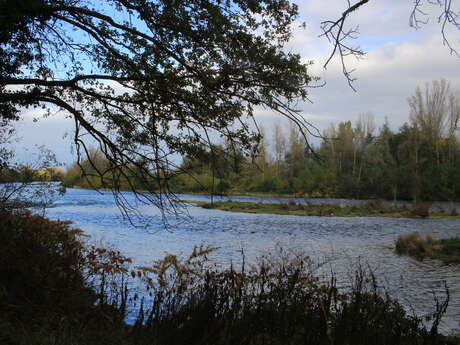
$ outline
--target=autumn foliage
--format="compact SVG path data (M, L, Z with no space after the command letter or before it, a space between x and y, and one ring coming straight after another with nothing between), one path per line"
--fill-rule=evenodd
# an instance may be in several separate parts
M83 245L83 231L71 227L69 222L51 220L24 211L14 213L3 212L0 217L0 289L2 297L0 301L1 319L20 324L26 323L30 326L40 325L44 322L54 325L81 323L88 324L97 321L98 325L105 320L123 319L125 313L119 308L114 308L113 301L109 301L107 293L114 286L113 282L125 271L124 264L130 261L116 251ZM99 317L102 310L107 314L105 318Z

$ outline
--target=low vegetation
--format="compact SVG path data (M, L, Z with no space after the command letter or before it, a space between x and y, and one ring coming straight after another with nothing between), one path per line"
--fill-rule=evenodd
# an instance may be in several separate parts
M2 211L0 215L0 310L0 344L80 344L79 339L84 335L85 344L112 344L112 340L125 327L124 322L126 301L123 291L124 283L119 280L124 266L129 260L118 252L84 245L81 230L71 228L69 222L54 221L22 211L10 212ZM107 333L106 329L114 334Z
M187 201L203 208L237 212L304 216L324 216L347 217L383 217L406 218L425 218L429 217L436 218L456 218L460 216L440 211L430 214L430 204L419 204L415 206L394 206L389 202L381 200L372 200L353 205L321 204L315 205L308 203L298 203L293 200L286 203L269 203L247 202L228 201L211 203L207 202L193 201Z
M433 325L428 330L420 317L407 314L401 305L377 287L376 278L362 269L357 270L352 286L348 291L339 291L333 278L328 282L321 282L314 274L314 265L304 254L290 255L280 249L278 255L260 259L257 264L250 266L244 263L224 269L217 269L207 258L212 248L196 248L190 256L184 259L171 255L147 267L136 267L118 251L95 247L87 243L81 230L71 228L68 222L53 221L25 212L3 212L0 218L0 310L0 342L4 344L27 345L70 344L74 345L135 344L197 344L363 344L458 344L455 339L439 335L437 328L440 320L447 307L447 300L439 304L432 315ZM128 314L137 321L130 323L125 321Z
M414 257L419 260L422 260L426 258L440 260L447 264L451 263L460 264L460 237L441 239L437 240L429 233L424 236L418 232L405 235L400 235L396 241L395 248L396 253L400 255L408 255Z

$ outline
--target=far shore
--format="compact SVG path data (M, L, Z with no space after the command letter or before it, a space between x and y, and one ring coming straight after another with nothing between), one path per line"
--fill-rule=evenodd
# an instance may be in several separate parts
M267 203L245 202L228 201L220 202L208 202L189 200L184 200L184 202L190 203L202 208L234 212L265 214L304 216L337 217L377 217L400 218L428 218L433 219L446 218L459 219L460 215L457 214L438 212L429 213L428 209L424 208L394 207L387 202L375 201L365 201L357 205L348 205L344 206L332 204L313 205L309 204L302 204L293 202L283 203Z
M318 199L328 199L347 200L364 201L362 202L371 201L382 201L391 204L402 202L409 204L414 202L411 200L400 199L396 200L374 198L362 199L350 198L331 195L324 195L314 194L310 195L301 193L279 193L257 192L233 191L222 193L216 193L189 191L171 191L171 193L178 194L182 194L206 196L222 197L241 196L267 198L277 198L313 200ZM89 190L112 191L112 189L104 187L96 187L74 185L70 186L66 186L66 188ZM460 200L425 200L424 203L432 204L441 203L458 203ZM120 188L120 191L132 191L130 188ZM147 193L150 191L138 189L137 192L142 193Z

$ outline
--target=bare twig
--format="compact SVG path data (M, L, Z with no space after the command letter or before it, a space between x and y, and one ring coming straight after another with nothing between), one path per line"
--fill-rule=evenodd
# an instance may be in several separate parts
M351 47L345 42L349 39L356 39L358 32L358 27L349 29L345 29L345 22L350 14L369 2L369 0L362 0L352 5L348 0L348 7L342 14L340 18L334 21L323 21L321 24L321 28L323 32L319 37L325 37L332 43L333 47L332 51L325 63L323 68L326 68L330 62L337 53L339 54L342 66L342 70L347 80L350 87L355 91L356 91L352 83L356 80L351 75L353 71L348 69L345 62L345 57L351 55L360 58L366 53L358 47Z
M361 0L353 4L348 0L348 7L337 20L328 20L321 23L322 34L319 37L325 37L332 45L332 50L325 62L324 67L325 69L336 55L338 55L342 66L342 72L346 78L350 87L355 91L353 83L356 79L352 77L353 70L351 70L347 67L346 56L353 56L358 59L364 56L365 52L361 48L350 46L348 42L358 37L358 27L352 28L346 28L346 22L350 15L358 9L369 3L369 0ZM458 50L453 43L452 34L448 32L450 27L460 32L460 9L456 8L454 0L414 0L413 6L409 18L409 26L415 29L420 29L424 25L428 24L431 15L426 8L431 7L438 8L437 21L440 26L443 43L449 50L451 54L460 57Z

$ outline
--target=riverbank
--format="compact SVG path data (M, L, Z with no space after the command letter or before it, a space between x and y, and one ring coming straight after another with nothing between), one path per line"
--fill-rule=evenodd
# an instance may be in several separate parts
M394 207L390 203L379 201L369 201L363 202L357 205L347 205L325 204L317 205L297 203L293 201L286 203L268 203L246 202L228 201L211 203L199 201L187 200L186 202L191 203L206 209L214 209L233 212L286 215L305 216L336 217L378 217L401 218L447 218L460 219L460 215L456 214L441 212L437 212L429 213L429 205L419 205L416 207L407 207L409 206Z
M399 236L395 243L395 252L400 255L409 255L419 260L428 259L426 258L439 260L446 264L455 264L460 265L460 237L441 239L437 240L429 233L424 236L417 232L412 234L404 235Z

